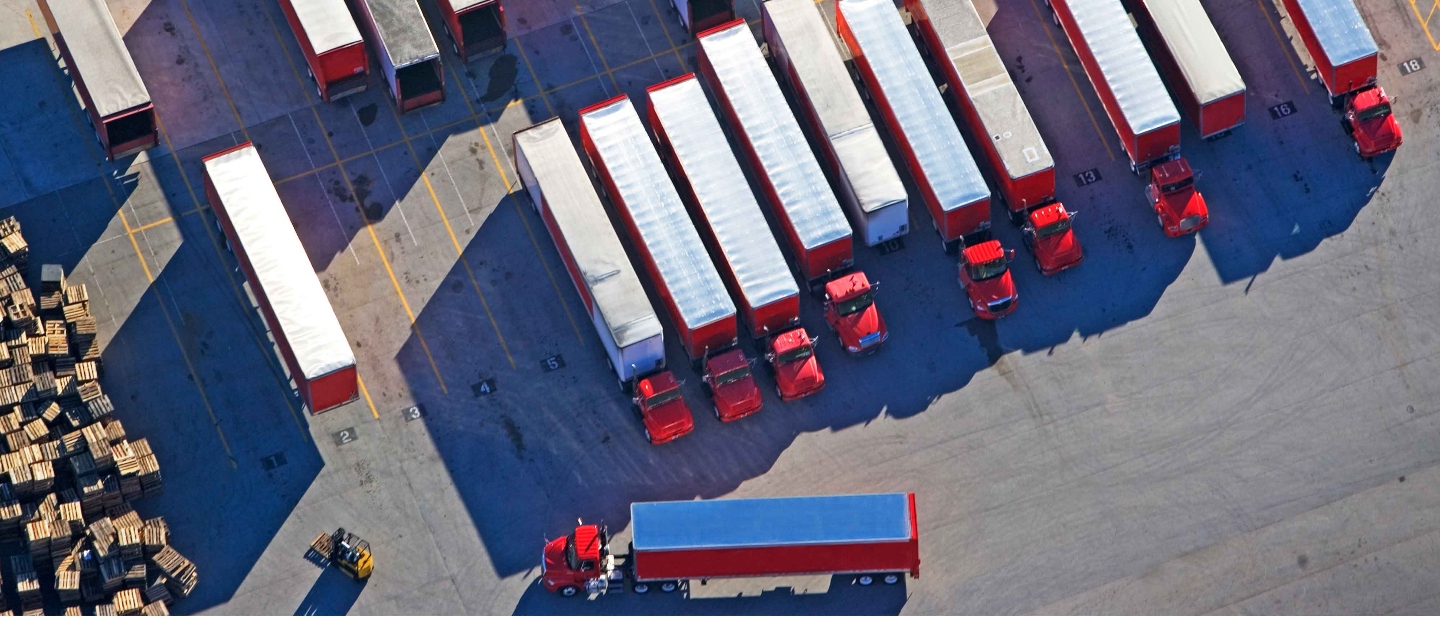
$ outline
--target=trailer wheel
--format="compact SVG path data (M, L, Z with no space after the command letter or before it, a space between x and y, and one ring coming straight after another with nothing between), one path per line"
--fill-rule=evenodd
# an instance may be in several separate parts
M889 585L893 585L898 583L901 577L897 574L887 574L882 579L885 584Z
M649 585L646 583L638 582L632 585L633 591L637 594L644 594L648 593L649 589Z
M573 597L577 595L579 591L576 586L568 586L561 587L558 591L559 594L564 597Z
M1060 27L1062 26L1058 17L1058 13L1054 11L1053 6L1051 9L1052 20L1055 26Z
M678 589L678 583L674 581L668 581L661 583L660 588L662 592L667 593L672 593Z
M874 581L874 577L870 575L861 575L857 577L856 581L859 585L864 586L868 586L872 585Z

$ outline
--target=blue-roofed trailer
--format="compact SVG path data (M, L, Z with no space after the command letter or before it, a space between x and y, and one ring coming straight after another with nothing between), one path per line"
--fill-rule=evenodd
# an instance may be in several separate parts
M542 583L547 590L567 596L622 590L627 577L635 593L647 593L654 585L669 593L696 579L835 574L854 574L859 585L869 585L877 581L896 585L906 573L918 579L920 559L914 493L877 494L636 503L631 506L632 541L629 555L612 554L605 525L580 525L572 535L550 541L544 549Z

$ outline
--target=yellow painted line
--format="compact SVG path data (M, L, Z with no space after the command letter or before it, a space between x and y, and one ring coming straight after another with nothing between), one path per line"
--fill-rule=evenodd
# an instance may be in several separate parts
M541 98L546 105L548 112L552 117L556 116L556 112L544 90L543 84L528 58L528 54L525 51L518 37L514 39L517 50L522 61L525 65L538 91L541 91ZM583 81L590 79L586 77ZM468 103L468 95L466 98Z
M134 229L135 233L143 232L148 230L174 221L174 217L168 217L141 226ZM192 212L199 213L198 209L185 213L186 215Z
M357 372L357 382L361 392L365 399L374 418L377 419L380 417L371 397L368 392L363 380Z
M595 49L596 54L600 61L605 73L611 80L616 89L616 96L620 95L624 93L608 64L593 32L583 12L578 0L574 0L573 3L578 16L585 30Z
M542 266L547 275L577 338L583 347L585 342L562 291L541 250L540 245L524 213L515 199L511 196L511 202L515 207L517 215L525 229L536 252L537 260ZM507 195L512 195L516 188L505 172L505 167L488 135L485 124L475 114L475 122L497 171L506 187ZM473 116L476 112L467 96L463 97ZM452 75L458 85L460 83L459 76L451 66Z
M24 12L37 39L40 38L44 38L44 36L37 25L30 10L27 8Z
M278 186L300 179L315 173L337 167L341 165L372 156L384 150L404 144L454 127L471 120L470 118L463 118L431 129L422 134L413 136L340 159L338 163L334 162L318 166L310 170L293 175L272 183Z
M1031 0L1030 3L1040 21L1054 52L1061 63L1075 91L1095 130L1111 161L1115 161L1115 156L1096 118L1085 99L1084 95L1066 61L1053 35L1050 31L1050 22L1046 20L1035 1Z
M1257 7L1263 15L1275 38L1282 48L1282 53L1287 59L1297 80L1300 84L1305 94L1309 94L1308 84L1297 63L1291 49L1289 49L1286 41L1278 27L1270 17L1269 13L1265 8L1261 0L1256 0Z
M661 52L666 53L673 52L680 63L683 71L689 72L688 66L682 54L680 54L680 46L677 46L673 38L669 33L665 23L665 19L657 5L655 0L650 0L650 4L657 19L657 23L660 27L670 47L670 52ZM817 4L824 0L815 0Z
M448 394L448 390L425 338L419 327L414 313L395 274L389 259L386 255L372 224L362 204L358 209L363 222L390 281L411 325L412 330L420 343L443 394ZM341 172L347 188L352 196L357 195L348 173L340 162L342 160L315 106L311 104L309 108ZM311 96L304 80L280 37L278 28L269 14L265 12L267 20L271 24L272 33L286 56L297 85L307 98Z
M224 97L241 128L241 132L246 136L248 142L250 139L243 120L240 115L227 86L221 76L217 66L200 30L185 0L179 0L182 8L186 14L202 50L215 75Z
M1434 50L1440 51L1440 46L1428 27L1428 23L1432 20L1437 7L1440 7L1440 0L1434 1L1427 16L1421 17L1419 7L1414 0L1409 1L1419 22Z

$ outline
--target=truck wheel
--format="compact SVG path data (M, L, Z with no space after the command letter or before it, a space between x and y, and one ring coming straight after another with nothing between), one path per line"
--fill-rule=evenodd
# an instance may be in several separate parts
M1165 230L1168 236L1163 218L1158 212L1157 214L1157 222L1163 232Z
M644 435L647 441L653 445L655 441L648 428L644 430Z
M678 583L674 581L668 581L661 583L660 588L662 592L667 593L671 593L675 591L678 587Z
M897 574L887 574L882 579L885 584L890 585L894 585L898 583L901 577Z
M701 386L703 395L709 398L714 396L714 391L710 384L702 381Z
M864 586L868 586L872 585L874 581L874 577L870 575L859 575L856 580L859 585Z
M649 589L649 585L647 583L637 582L632 587L633 591L637 594L644 594L648 593Z
M564 597L573 597L577 595L579 591L578 587L566 585L560 588L558 591L559 594Z
M1037 256L1034 260L1035 266L1038 272L1043 276L1046 274L1041 264L1041 263Z
M717 405L712 406L715 416L718 421L724 422Z
M775 387L775 393L778 399L785 402L785 398L778 383Z

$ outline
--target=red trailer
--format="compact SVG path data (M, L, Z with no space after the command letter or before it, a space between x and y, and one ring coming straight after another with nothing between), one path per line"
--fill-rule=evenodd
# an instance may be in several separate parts
M548 542L543 552L544 566L541 582L547 590L569 596L582 592L603 593L631 578L631 589L638 594L647 593L653 584L663 591L674 591L693 579L831 574L855 574L858 585L867 586L878 580L897 585L907 573L918 579L920 563L918 529L914 493L634 503L631 507L631 554L612 555L607 530L603 525L579 525L571 535Z
M677 12L683 29L692 34L723 25L735 19L736 15L733 8L733 0L671 0L671 4Z
M895 141L900 148L947 252L953 252L966 238L990 229L990 191L899 14L892 0L841 0L836 7L837 31L855 59L856 67Z
M1179 115L1133 26L1129 15L1118 0L1048 0L1056 20L1064 30L1118 134L1136 173L1144 171L1152 165L1178 156L1180 145Z
M1179 105L1197 127L1202 138L1211 139L1223 136L1244 123L1246 86L1236 67L1199 0L1135 0L1137 22L1159 67L1163 72Z
M936 1L906 0L905 4L930 55L936 59L973 136L982 148L998 182L999 191L1014 218L1023 219L1030 209L1054 200L1056 193L1054 159L986 31L985 26L970 0Z
M504 49L507 45L505 16L501 0L437 0L454 51L465 63L481 54Z
M368 84L368 60L359 30L344 0L280 0L280 5L305 56L309 73L322 100L329 102L365 90Z
M1316 66L1316 70L1332 100L1375 84L1378 68L1378 47L1353 0L1284 0L1285 7Z
M853 266L853 246L851 229L840 206L746 23L740 19L698 35L700 67L761 184L771 209L781 223L797 267L812 289Z
M355 0L355 5L381 67L386 84L401 113L440 103L445 99L444 74L439 50L416 0Z
M38 5L47 27L60 51L86 111L87 119L96 132L107 159L112 160L135 153L158 144L158 130L151 99L104 0L38 0Z
M354 354L258 153L251 143L247 142L202 158L203 178L207 198L250 287L281 356L300 395L312 413L320 413L358 398L358 382Z

